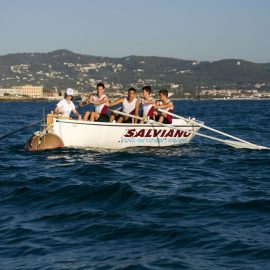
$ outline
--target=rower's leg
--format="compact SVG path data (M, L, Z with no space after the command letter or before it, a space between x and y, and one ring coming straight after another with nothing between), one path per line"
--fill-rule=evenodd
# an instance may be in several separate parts
M117 121L117 123L123 123L124 117L122 116L120 116Z
M160 115L158 121L159 123L163 123L164 121L164 115Z
M97 121L100 115L99 114L95 112L91 112L90 121L95 122L93 121Z
M113 122L115 120L116 116L113 112L110 116L110 122Z
M89 119L90 114L91 112L90 111L86 111L83 118L84 121L88 121Z

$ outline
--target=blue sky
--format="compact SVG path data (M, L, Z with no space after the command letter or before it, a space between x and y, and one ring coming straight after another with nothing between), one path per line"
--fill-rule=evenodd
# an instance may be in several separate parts
M68 49L77 53L101 56L118 57L124 57L129 55L162 56L193 60L207 60L212 61L230 58L238 58L261 63L270 62L270 37L269 33L270 25L270 1L266 0L45 0L0 0L0 32L1 38L0 55L24 52L47 52L59 49Z

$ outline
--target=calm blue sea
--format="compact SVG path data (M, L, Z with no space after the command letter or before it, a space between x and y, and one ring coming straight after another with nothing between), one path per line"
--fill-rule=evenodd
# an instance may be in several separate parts
M105 269L145 269L161 270L165 269L232 270L270 269L270 151L260 150L235 149L229 146L202 138L196 138L188 145L180 147L156 148L139 148L116 151L104 151L77 149L66 149L29 153L24 150L24 144L28 137L39 127L33 127L0 140L0 269L36 270L67 269ZM208 125L261 145L270 146L270 100L266 101L176 101L175 112L181 115L194 117ZM0 107L0 133L6 133L42 118L43 110L48 113L56 103L36 103L32 102L18 103L1 102Z

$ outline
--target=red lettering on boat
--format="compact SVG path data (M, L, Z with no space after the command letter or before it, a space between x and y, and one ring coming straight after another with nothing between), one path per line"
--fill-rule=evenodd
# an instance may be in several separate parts
M128 129L125 135L123 136L126 137L133 137L136 130L134 129Z
M138 131L134 137L144 137L145 135L145 129L142 129Z
M145 137L152 137L151 130L152 132L152 129L148 129L146 135L145 133Z
M153 132L153 137L157 137L162 131L161 129L158 130L154 129Z
M185 131L170 129L171 130L165 129L141 129L137 131L136 129L129 129L125 132L127 133L122 136L127 137L188 137L192 134L191 133L187 131L185 133Z
M161 134L160 137L164 137L165 134L167 130L165 129L164 129Z
M182 137L184 132L185 131L177 130L176 131L174 135L174 137Z
M167 132L166 137L173 137L174 130L172 129L171 129Z

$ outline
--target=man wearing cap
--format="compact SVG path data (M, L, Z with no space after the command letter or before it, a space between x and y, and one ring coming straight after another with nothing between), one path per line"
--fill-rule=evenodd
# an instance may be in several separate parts
M64 99L58 102L54 110L55 115L56 114L59 114L63 116L69 117L71 112L77 116L79 121L80 119L81 121L81 115L76 111L74 103L72 102L73 96L73 89L68 87L65 93Z

